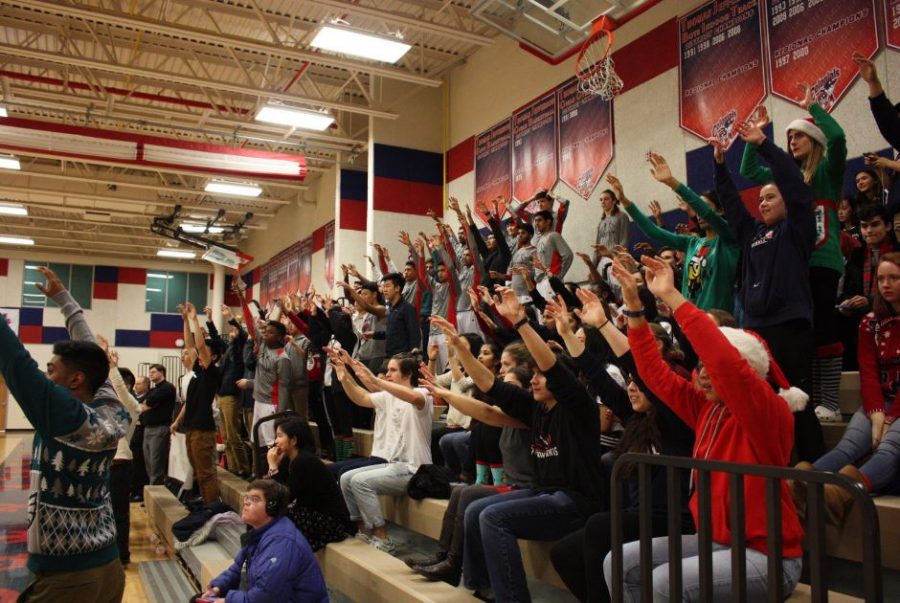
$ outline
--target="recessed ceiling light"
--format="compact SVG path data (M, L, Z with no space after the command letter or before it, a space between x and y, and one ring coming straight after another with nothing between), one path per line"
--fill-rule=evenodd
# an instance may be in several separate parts
M395 63L411 49L411 45L394 38L386 37L363 32L348 28L329 24L321 27L311 42L311 46L323 50L391 63Z
M9 155L0 155L0 169L20 170L21 168L19 159L13 156Z
M28 210L24 205L15 203L0 203L0 214L6 215L19 216L28 216Z
M191 259L196 257L196 254L193 252L183 251L171 249L161 249L157 251L157 256L184 259Z
M0 243L8 244L13 245L33 245L35 244L34 240L29 238L6 235L0 235Z
M212 180L205 185L205 192L230 195L250 197L259 197L263 190L258 185L251 183L236 183L216 180Z
M256 121L310 130L323 131L330 127L335 121L333 116L328 112L294 108L274 104L270 104L261 108L255 116Z
M169 279L173 278L173 276L171 275L156 273L148 273L147 276L148 278Z
M224 228L219 226L208 226L201 224L196 224L184 223L180 226L183 231L188 233L209 234L220 234L224 232Z

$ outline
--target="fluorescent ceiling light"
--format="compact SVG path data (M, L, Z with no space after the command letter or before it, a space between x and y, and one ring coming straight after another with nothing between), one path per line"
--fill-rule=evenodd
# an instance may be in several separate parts
M174 277L171 275L155 273L148 273L147 276L148 278L169 279L170 279Z
M0 235L0 243L15 245L34 245L35 243L33 239L21 237L5 235Z
M182 223L181 228L184 232L193 233L220 234L224 232L224 228L219 226L208 226L201 224Z
M214 180L207 183L204 190L209 193L225 194L230 195L250 197L259 197L263 190L258 185L251 183L236 183Z
M20 170L21 168L19 159L13 156L9 155L0 155L0 169Z
M6 108L1 106L0 107L0 117L4 118L8 117L8 112Z
M161 293L162 291L161 289L157 288L147 288L146 291L149 292Z
M320 131L327 130L335 120L331 113L294 108L278 105L266 105L259 110L255 117L256 121L288 126L297 128Z
M395 63L409 51L412 46L393 38L384 37L333 25L323 25L311 42L311 46L323 50L375 60L391 63Z
M171 249L162 249L157 251L157 256L184 259L191 259L196 257L196 254L193 252L183 251Z
M28 210L24 205L11 203L0 203L0 214L6 215L19 216L28 216Z

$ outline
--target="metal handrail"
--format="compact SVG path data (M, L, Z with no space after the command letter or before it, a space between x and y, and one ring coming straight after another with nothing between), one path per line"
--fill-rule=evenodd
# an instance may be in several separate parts
M754 465L662 455L627 453L620 456L614 465L611 482L612 532L611 596L614 603L623 601L623 482L628 479L623 473L625 467L636 467L639 492L640 557L642 570L648 571L651 566L651 524L652 518L651 467L666 467L669 562L669 601L682 601L681 529L682 501L678 472L687 470L695 471L698 518L700 601L712 602L712 549L711 472L730 474L731 501L729 519L732 542L732 601L747 602L744 482L744 476L766 479L766 502L768 563L768 601L781 603L787 593L783 592L781 509L781 480L799 480L807 483L806 547L810 555L811 600L815 603L825 603L828 599L825 571L825 530L824 485L831 484L849 491L863 516L862 531L864 600L869 603L881 603L883 596L879 520L874 502L863 486L841 474L772 466ZM652 601L652 580L642 576L641 600Z

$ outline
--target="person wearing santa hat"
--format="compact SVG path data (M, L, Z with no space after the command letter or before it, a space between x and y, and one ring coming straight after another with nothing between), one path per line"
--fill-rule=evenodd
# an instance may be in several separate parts
M787 466L794 440L794 411L805 406L809 397L799 389L790 386L760 338L751 332L716 325L712 318L685 299L674 284L672 268L660 259L642 256L649 291L673 310L673 315L699 356L698 372L693 382L676 375L662 358L643 313L643 307L636 287L619 264L615 269L622 281L629 326L628 339L637 369L646 386L697 434L693 450L694 458L760 465ZM762 600L768 592L767 507L759 503L766 498L766 480L749 478L744 483L747 600ZM728 600L731 595L732 564L730 519L731 493L728 474L714 472L710 475L712 531L712 600ZM669 564L668 536L652 539L652 568L641 566L640 541L626 544L623 551L625 601L639 601L641 580L652 570L653 591L664 597L669 593L669 572L660 566ZM797 584L801 573L803 531L787 485L782 483L780 495L784 594L789 594ZM681 536L683 592L684 600L695 600L700 590L699 537ZM607 583L612 586L611 554L603 561ZM698 522L697 496L692 496L688 507Z
M800 106L809 112L810 118L792 120L786 127L787 150L803 173L804 181L812 188L816 220L816 245L810 260L809 272L814 308L815 356L812 363L812 397L816 406L815 413L820 420L831 421L839 419L838 393L842 366L843 345L840 339L840 317L835 308L838 285L844 268L840 247L840 225L837 212L842 193L847 153L846 136L841 127L826 110L814 102L814 89L806 84L800 84ZM772 182L771 170L758 164L758 146L749 143L745 148L740 171L741 175L760 184ZM798 452L803 460L809 461L824 453L824 441L820 439L816 442L808 441L798 442ZM762 124L769 123L764 107L760 107Z

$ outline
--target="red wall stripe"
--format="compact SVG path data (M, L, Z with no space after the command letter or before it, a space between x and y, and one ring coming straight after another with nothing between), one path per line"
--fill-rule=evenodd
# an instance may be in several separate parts
M150 348L175 348L179 347L175 342L182 337L184 333L176 332L155 332L151 331L150 336Z
M4 277L8 275L9 264L9 260L6 258L0 258L0 277Z
M439 215L443 215L443 187L439 185L419 183L403 180L380 177L375 177L373 195L375 211L387 211L415 215L426 215L428 208L434 211Z
M94 282L93 289L93 299L116 300L117 296L118 283L112 283Z
M453 147L449 149L445 157L446 165L446 181L450 182L470 172L474 169L475 152L475 137L472 136Z
M347 230L366 231L367 225L367 203L362 201L343 199L340 202L340 209L341 215L339 228Z
M678 66L678 56L677 21L673 18L629 43L613 53L616 71L625 83L622 93L626 92L669 70Z
M133 284L146 285L147 277L147 269L120 267L118 271L118 282L124 284Z
M312 236L312 254L320 250L324 249L325 243L325 226L322 226L313 231Z
M21 325L20 323L18 336L21 342L27 344L38 344L42 343L42 333L43 329L41 326L31 325Z

